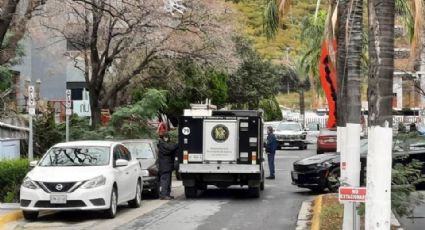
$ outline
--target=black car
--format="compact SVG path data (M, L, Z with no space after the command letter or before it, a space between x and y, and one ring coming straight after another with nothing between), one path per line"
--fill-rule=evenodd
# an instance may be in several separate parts
M158 161L158 156L157 141L150 139L136 139L134 140L126 140L121 142L128 147L130 151L140 162L142 166L143 174L143 192L147 193L154 198L159 198L160 187L158 169L159 168Z
M333 153L329 153L317 155L300 160L293 163L293 171L291 172L292 184L303 188L307 188L317 192L320 192L326 189L332 192L337 192L340 185L339 179L340 177L340 154L335 152ZM393 163L407 163L414 159L425 162L425 148L411 145L408 153L401 151L401 149L394 148L393 157ZM368 148L367 139L361 140L360 152L361 162L360 183L364 186L366 175L366 161ZM422 174L425 175L425 164L422 167Z

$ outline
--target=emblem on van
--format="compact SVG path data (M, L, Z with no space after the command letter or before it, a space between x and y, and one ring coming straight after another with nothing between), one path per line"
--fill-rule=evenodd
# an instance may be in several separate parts
M224 142L228 139L229 135L229 131L227 127L223 125L219 124L219 125L214 126L211 133L213 139L217 142L222 143L220 142Z
M61 184L57 184L55 187L57 191L61 191L63 189L63 185Z

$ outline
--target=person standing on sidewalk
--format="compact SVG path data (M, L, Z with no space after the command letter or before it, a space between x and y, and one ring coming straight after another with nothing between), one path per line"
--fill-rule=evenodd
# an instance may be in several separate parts
M159 170L161 190L160 193L160 200L170 200L175 198L169 194L171 194L171 186L172 172L174 168L174 163L176 151L179 145L170 143L170 139L167 133L163 133L160 137L158 145L159 153Z
M267 127L267 136L266 151L268 158L268 162L270 175L265 179L275 179L275 163L274 165L275 158L275 154L278 146L278 142L274 134L273 133L273 129L271 126Z

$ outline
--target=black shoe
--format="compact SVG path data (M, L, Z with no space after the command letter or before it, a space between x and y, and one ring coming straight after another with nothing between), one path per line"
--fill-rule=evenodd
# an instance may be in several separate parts
M266 179L269 179L274 180L275 178L275 176L268 176L270 177L266 177Z

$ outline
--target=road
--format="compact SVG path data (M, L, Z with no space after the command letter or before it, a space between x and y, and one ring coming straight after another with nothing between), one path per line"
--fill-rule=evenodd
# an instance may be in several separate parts
M277 152L276 159L276 180L267 180L264 191L259 199L247 198L245 189L238 187L222 190L211 187L196 199L186 200L183 195L183 188L180 182L174 182L173 194L177 197L174 201L152 200L146 199L140 209L132 209L122 206L115 219L109 220L103 219L99 213L91 212L58 212L46 213L40 217L38 221L34 222L21 221L9 226L9 229L110 229L133 229L156 230L182 229L186 230L197 229L207 230L260 229L282 229L286 230L295 229L298 212L303 201L311 198L315 195L308 190L291 185L290 171L294 161L315 154L315 147L310 144L308 150L282 150Z

